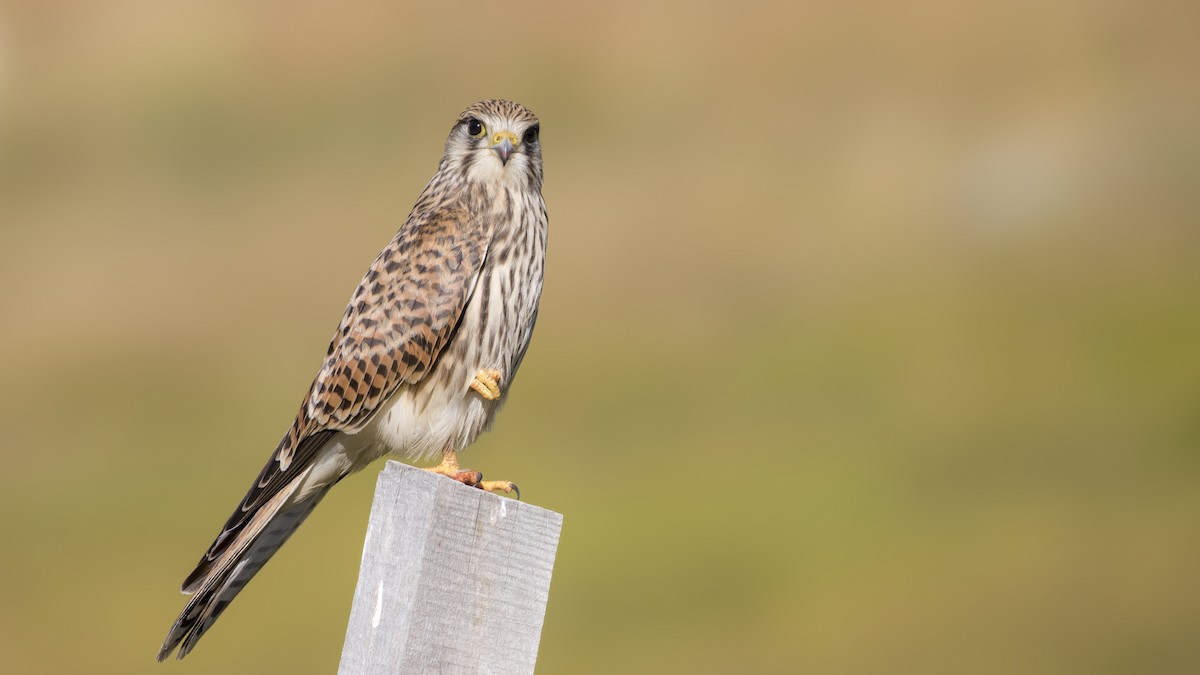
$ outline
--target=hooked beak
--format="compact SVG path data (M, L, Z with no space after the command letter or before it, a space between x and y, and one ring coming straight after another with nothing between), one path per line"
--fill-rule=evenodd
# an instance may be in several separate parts
M515 147L516 137L510 132L498 132L492 136L491 148L498 154L503 164L506 164Z

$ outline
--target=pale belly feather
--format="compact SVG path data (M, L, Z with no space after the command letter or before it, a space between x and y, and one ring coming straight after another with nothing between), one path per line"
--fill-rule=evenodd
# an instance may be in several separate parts
M445 450L462 451L492 426L495 415L503 405L531 338L542 286L546 232L544 220L537 224L537 208L545 210L539 199L538 205L515 204L515 222L524 224L494 241L454 337L425 377L415 384L402 384L357 432L339 432L327 444L298 494L304 496L366 466L389 453L414 462L439 458ZM499 369L501 394L498 400L486 400L469 387L477 372L484 369Z
M516 264L524 274L530 269L523 261L510 260L510 264L490 266L476 285L476 292L464 312L456 338L440 357L434 369L417 385L404 385L387 401L358 435L360 444L376 446L366 452L372 460L389 453L413 460L426 460L438 457L446 449L462 450L474 442L479 435L491 428L496 414L503 405L530 338L541 284L540 269L536 279L523 280L536 292L525 294L527 299L519 305L506 304L505 298L512 292L510 266ZM483 369L500 370L501 398L488 401L469 388L476 374Z
M486 260L454 337L425 377L415 384L402 384L357 433L339 433L327 447L331 450L328 466L357 471L388 453L413 461L436 459L446 450L462 451L492 426L495 415L503 405L531 338L543 281L546 234L544 206L539 195L534 202L500 200L492 205L499 211L512 208L503 221L516 226L498 233L489 248ZM488 401L469 388L477 372L484 369L499 369L500 399Z

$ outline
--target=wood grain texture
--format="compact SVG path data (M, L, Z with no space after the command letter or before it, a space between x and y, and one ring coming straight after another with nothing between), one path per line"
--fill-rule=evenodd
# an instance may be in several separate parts
M385 673L466 673L533 674L562 520L558 513L475 489L420 469L389 461L379 478L364 547L363 558L339 670L340 675L373 675Z

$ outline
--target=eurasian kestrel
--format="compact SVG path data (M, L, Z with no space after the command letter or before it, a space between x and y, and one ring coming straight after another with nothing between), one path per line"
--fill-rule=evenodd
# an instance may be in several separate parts
M516 486L506 481L482 481L480 473L459 468L456 454L491 426L527 349L535 323L543 281L547 231L538 118L527 108L504 99L476 102L460 114L450 133L438 169L396 235L375 259L352 296L322 364L293 423L253 485L181 589L192 597L166 637L157 657L161 662L178 646L178 659L187 655L228 604L339 480L389 453L413 460L442 456L437 472L487 490L514 491Z

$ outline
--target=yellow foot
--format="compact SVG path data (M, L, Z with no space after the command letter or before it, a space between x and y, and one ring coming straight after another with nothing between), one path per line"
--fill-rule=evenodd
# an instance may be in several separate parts
M515 498L520 500L520 492L518 487L515 483L508 481L481 481L475 486L489 492L503 492L507 494L511 494L515 493Z
M509 481L484 481L482 473L475 470L459 468L456 452L451 450L444 453L442 462L438 466L432 467L425 467L425 470L450 478L469 486L474 487L490 492L503 492L507 494L515 494L516 498L520 500L520 491L516 484Z
M481 369L468 387L481 395L484 399L491 400L497 400L501 395L499 381L501 374L499 370L493 369Z

